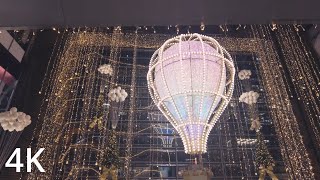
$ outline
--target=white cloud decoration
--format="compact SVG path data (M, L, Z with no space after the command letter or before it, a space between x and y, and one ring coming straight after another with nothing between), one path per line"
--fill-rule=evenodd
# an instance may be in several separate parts
M259 96L259 93L253 91L249 91L249 92L242 93L240 97L239 96L239 101L242 102L243 102L250 105L257 103L257 100Z
M119 86L120 87L115 88L109 91L111 92L108 93L108 97L112 100L110 101L123 102L125 100L128 95L126 91Z
M110 64L102 64L104 65L100 65L98 69L99 72L104 75L110 75L110 77L113 73L113 70Z
M22 112L18 112L16 107L13 107L8 111L0 113L0 124L3 129L11 132L15 130L16 131L21 131L31 123L31 116L27 115L26 114Z
M238 74L239 79L242 80L249 79L251 75L252 74L250 70L241 70Z

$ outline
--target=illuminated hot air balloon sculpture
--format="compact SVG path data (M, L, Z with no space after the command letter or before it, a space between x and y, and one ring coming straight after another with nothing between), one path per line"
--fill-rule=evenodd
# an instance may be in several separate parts
M149 92L154 102L167 119L176 130L182 139L184 145L184 149L187 154L202 154L207 152L207 140L210 132L226 107L230 100L233 92L235 69L231 56L216 40L210 37L197 34L183 34L168 40L154 53L151 59L147 76Z

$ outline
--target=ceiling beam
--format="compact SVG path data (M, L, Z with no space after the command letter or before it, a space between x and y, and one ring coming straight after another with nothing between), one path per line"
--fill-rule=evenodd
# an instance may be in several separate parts
M0 27L5 28L38 28L61 27L73 27L86 26L90 27L105 26L114 26L118 25L127 26L134 26L143 25L150 26L173 25L198 25L202 22L208 25L233 24L269 24L272 22L279 23L318 24L320 20L319 0L218 0L26 0L2 0L0 3Z

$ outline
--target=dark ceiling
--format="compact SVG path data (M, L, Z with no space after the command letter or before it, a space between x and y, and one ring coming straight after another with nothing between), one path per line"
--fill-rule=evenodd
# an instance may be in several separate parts
M0 27L5 28L16 28L20 27L41 28L56 26L57 27L99 26L110 26L121 25L125 26L146 25L150 26L155 25L199 25L202 20L206 24L216 25L221 24L268 24L273 21L277 23L294 23L317 24L320 19L319 0L0 0Z

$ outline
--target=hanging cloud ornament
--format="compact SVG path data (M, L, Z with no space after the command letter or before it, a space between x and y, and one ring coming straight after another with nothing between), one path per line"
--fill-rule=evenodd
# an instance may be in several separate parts
M104 75L110 75L110 77L113 73L113 70L110 64L102 64L104 65L100 65L98 69L99 72Z
M17 111L17 108L13 107L8 111L0 113L0 124L3 129L11 132L15 130L17 131L21 131L31 123L31 116L25 114L25 113Z
M119 86L120 87L115 88L109 91L111 92L108 93L108 97L112 100L111 101L119 102L123 102L126 98L128 95L126 91Z
M242 102L243 102L250 105L257 103L257 100L259 96L259 93L253 91L249 91L249 92L242 93L240 97L239 96L239 101Z
M251 73L252 75L251 70L241 70L238 74L239 79L241 80L250 79Z

